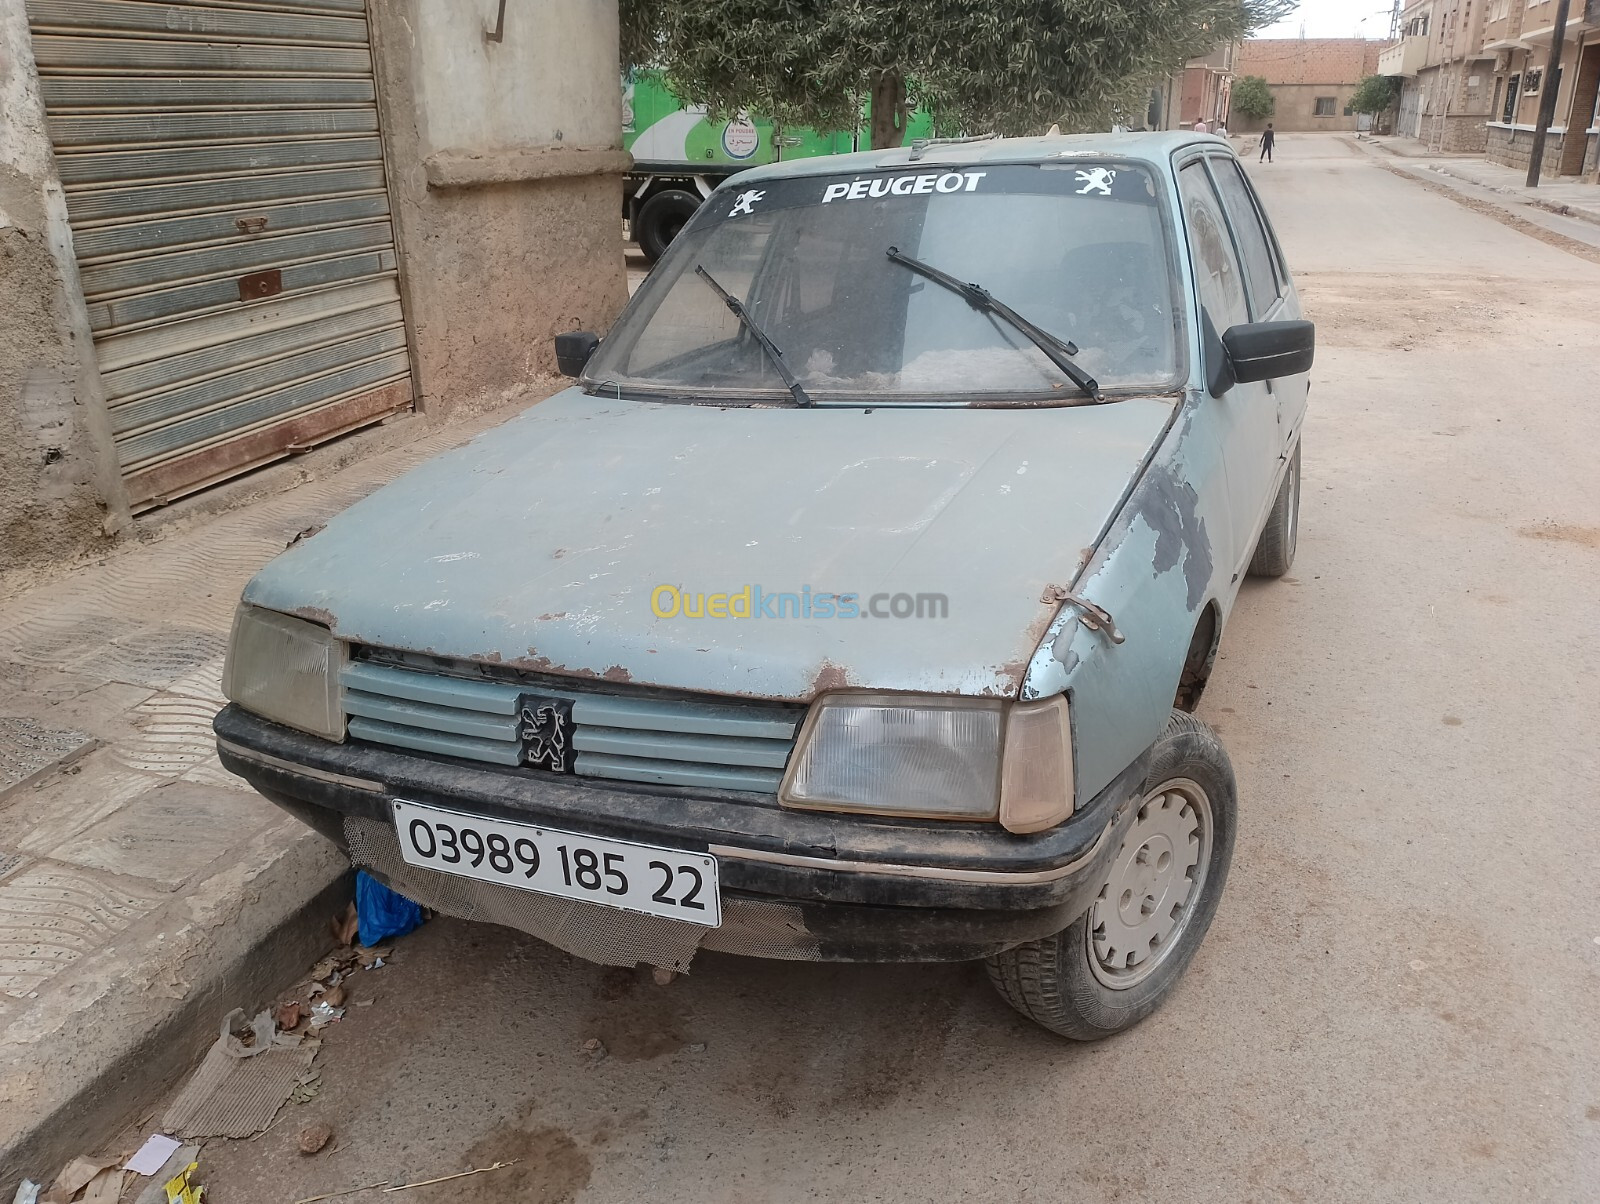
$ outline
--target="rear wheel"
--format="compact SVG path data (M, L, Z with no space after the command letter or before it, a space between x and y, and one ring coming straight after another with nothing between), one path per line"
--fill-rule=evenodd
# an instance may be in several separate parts
M1252 577L1280 577L1287 573L1293 564L1297 543L1300 488L1301 447L1297 444L1271 512L1260 536L1248 570Z
M1012 1007L1048 1030L1076 1040L1096 1040L1131 1027L1157 1008L1181 976L1204 937L1216 909L1231 861L1237 804L1234 777L1225 751L1212 730L1192 716L1175 710L1155 747L1140 806L1091 909L1061 932L1029 942L987 960L991 982Z
M646 200L639 210L633 225L634 236L646 258L654 264L701 204L701 197L683 190L669 189L657 193Z

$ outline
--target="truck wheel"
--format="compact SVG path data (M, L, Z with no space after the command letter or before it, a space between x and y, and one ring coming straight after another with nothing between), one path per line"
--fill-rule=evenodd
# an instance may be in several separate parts
M681 190L664 190L645 200L632 227L636 241L649 262L655 263L701 204L701 198L695 194Z
M1250 576L1275 578L1285 575L1292 565L1296 551L1300 489L1301 446L1297 444L1271 512L1258 540L1248 571Z
M1091 910L1059 933L1031 941L987 960L992 984L1014 1009L1052 1032L1077 1040L1097 1040L1130 1027L1154 1011L1179 979L1203 939L1217 907L1231 860L1237 807L1235 780L1227 754L1215 734L1192 715L1174 710L1154 748L1142 800Z

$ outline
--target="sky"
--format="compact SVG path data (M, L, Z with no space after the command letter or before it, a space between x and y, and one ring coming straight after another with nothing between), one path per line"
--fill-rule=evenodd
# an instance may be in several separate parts
M1282 21L1259 32L1258 37L1284 38L1301 36L1302 28L1305 37L1349 37L1360 36L1377 39L1388 39L1391 7L1382 5L1381 0L1302 0L1298 10Z

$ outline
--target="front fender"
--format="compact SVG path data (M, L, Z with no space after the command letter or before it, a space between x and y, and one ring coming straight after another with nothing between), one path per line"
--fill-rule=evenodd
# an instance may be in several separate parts
M1068 691L1072 703L1077 803L1082 806L1159 737L1173 705L1193 630L1203 608L1214 599L1224 615L1231 596L1228 564L1218 564L1212 547L1227 548L1228 500L1220 447L1208 424L1196 420L1204 398L1193 393L1074 584L1073 593L1109 611L1125 640L1120 645L1080 622L1081 610L1069 600L1048 630L1025 675L1022 697L1029 700Z

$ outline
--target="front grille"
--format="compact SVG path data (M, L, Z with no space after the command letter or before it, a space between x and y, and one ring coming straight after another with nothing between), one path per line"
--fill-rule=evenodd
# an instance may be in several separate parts
M459 677L423 668L356 659L345 666L341 679L348 734L355 739L505 766L521 764L521 750L517 735L519 699L526 692L572 701L574 772L579 776L633 782L775 794L801 717L798 708L576 690L514 681Z

